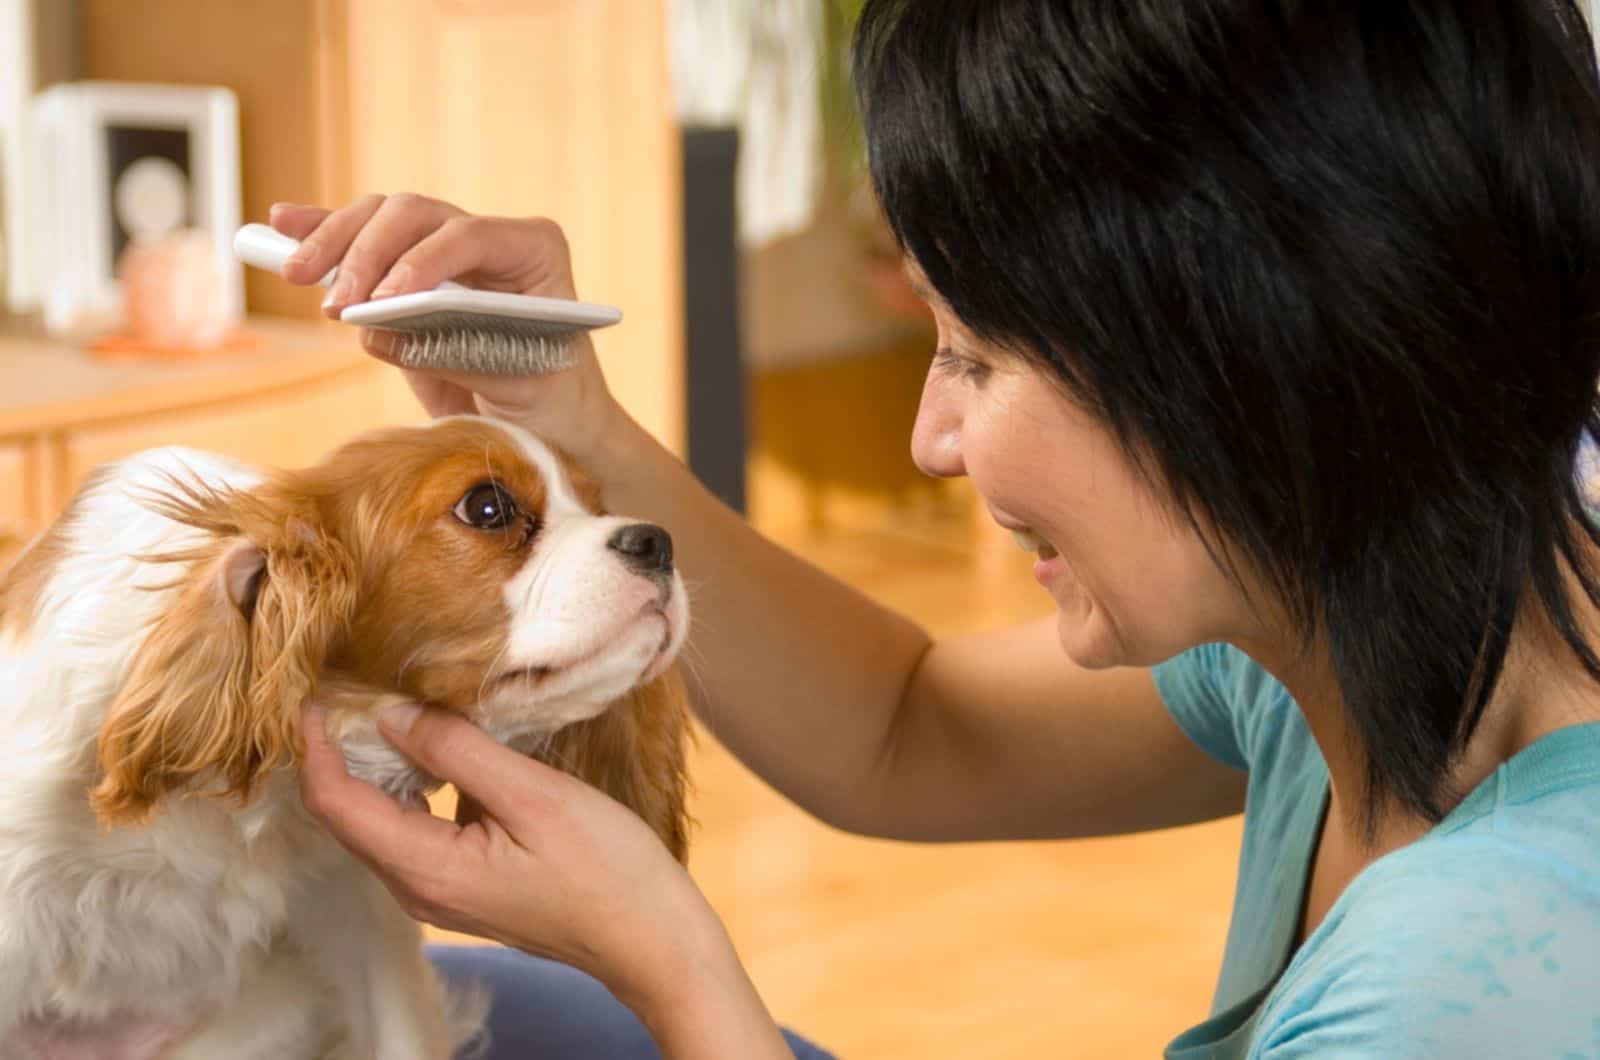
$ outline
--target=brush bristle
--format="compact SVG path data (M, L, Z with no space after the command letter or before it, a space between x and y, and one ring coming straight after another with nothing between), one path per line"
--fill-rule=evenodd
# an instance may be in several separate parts
M481 314L433 313L401 321L392 321L383 326L400 339L390 356L401 366L411 368L441 368L467 372L502 375L529 375L553 372L572 367L577 358L572 338L587 327Z

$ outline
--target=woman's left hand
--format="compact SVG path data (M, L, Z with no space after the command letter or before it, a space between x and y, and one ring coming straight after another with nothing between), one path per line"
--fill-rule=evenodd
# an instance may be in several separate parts
M617 996L637 1009L659 1003L697 970L725 959L726 936L704 897L652 830L630 810L577 779L498 744L468 721L447 712L403 705L380 715L379 730L407 757L481 807L475 819L452 823L421 809L410 809L346 772L342 754L327 738L324 712L313 706L305 718L306 753L301 785L304 804L349 849L372 869L411 916L438 926L485 937L577 967L605 983Z

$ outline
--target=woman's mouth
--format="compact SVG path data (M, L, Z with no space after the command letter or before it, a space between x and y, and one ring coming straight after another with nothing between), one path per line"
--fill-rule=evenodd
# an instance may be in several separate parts
M1012 529L1012 535L1019 548L1026 552L1034 553L1037 557L1033 570L1036 580L1047 589L1064 572L1066 565L1052 545L1031 529L1024 527Z
M1058 553L1048 542L1031 530L1027 529L1014 529L1012 532L1014 540L1023 551L1036 553L1042 561L1048 561L1057 557Z

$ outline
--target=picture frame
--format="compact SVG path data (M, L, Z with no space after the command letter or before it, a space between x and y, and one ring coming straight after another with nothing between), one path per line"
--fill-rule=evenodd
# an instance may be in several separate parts
M229 314L242 315L244 274L230 247L240 221L240 174L237 99L224 87L90 81L56 85L35 96L30 106L31 186L29 196L38 223L31 256L47 330L57 334L116 320L122 308L116 267L123 251L135 239L154 239L180 228L200 228L210 235L217 268L225 275Z

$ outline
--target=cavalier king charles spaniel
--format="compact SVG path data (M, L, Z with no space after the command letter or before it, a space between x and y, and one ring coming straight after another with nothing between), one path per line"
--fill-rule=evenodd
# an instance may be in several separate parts
M353 773L410 802L437 787L378 735L373 716L385 704L408 698L460 713L497 739L590 781L640 814L681 860L685 851L686 696L674 662L686 634L687 606L668 536L660 527L602 513L596 488L560 454L517 428L472 416L358 437L309 470L260 471L199 452L165 448L98 470L64 513L0 577L0 1059L231 1060L344 1057L443 1060L477 1032L482 1003L448 997L422 953L420 931L368 872L305 812L295 776L303 701L316 693Z

